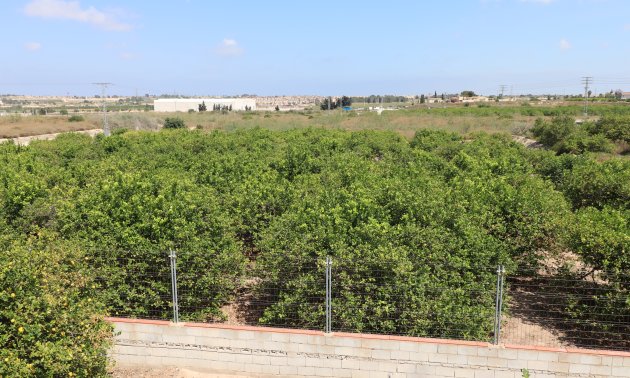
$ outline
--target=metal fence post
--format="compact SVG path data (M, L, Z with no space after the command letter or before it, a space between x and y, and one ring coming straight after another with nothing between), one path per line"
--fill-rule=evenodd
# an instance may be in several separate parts
M505 269L503 265L499 265L497 268L497 277L496 294L495 309L494 332L494 337L493 344L498 345L500 341L500 337L502 316L503 295L504 283Z
M331 277L331 273L332 259L329 255L326 258L326 268L325 272L326 284L325 310L326 316L325 333L331 333L331 316L332 316L331 312L332 308L331 299L331 288L332 284Z
M179 313L178 298L177 281L176 258L176 252L172 249L170 249L169 257L170 261L171 281L173 309L173 321L177 324L179 321Z

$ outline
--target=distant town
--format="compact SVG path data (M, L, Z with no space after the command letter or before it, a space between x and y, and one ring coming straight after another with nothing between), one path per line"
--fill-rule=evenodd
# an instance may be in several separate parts
M80 113L98 112L103 110L103 105L109 111L161 111L154 107L156 100L177 100L186 103L193 103L197 100L213 103L227 103L250 104L246 107L240 106L233 110L281 111L300 110L318 106L329 98L335 101L342 96L297 95L293 96L258 96L254 95L228 96L197 96L163 95L123 96L114 95L102 96L40 96L7 94L0 96L0 115L14 114L31 115L64 114L71 112ZM373 107L398 105L403 106L426 104L428 106L448 103L452 104L487 103L510 103L522 101L533 103L545 103L561 101L584 101L584 94L568 95L545 94L541 95L479 95L471 91L463 91L459 93L434 93L415 95L389 95L349 96L355 106ZM630 101L630 92L619 90L589 96L589 101ZM196 111L198 103L192 106L168 109L163 111Z

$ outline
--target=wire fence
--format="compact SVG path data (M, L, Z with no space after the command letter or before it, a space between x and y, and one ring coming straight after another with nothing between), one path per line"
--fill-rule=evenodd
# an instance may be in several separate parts
M565 346L630 351L630 285L613 285L597 278L578 278L532 271L508 271L502 266L483 268L451 269L425 269L418 273L412 269L375 269L359 272L329 257L313 264L309 274L281 275L263 274L251 268L245 276L219 274L210 270L199 269L192 261L181 260L175 250L134 257L132 253L123 257L104 257L95 261L99 274L97 281L112 316L180 321L189 321L320 330L327 332L353 332L483 341L499 344L515 344L557 347Z

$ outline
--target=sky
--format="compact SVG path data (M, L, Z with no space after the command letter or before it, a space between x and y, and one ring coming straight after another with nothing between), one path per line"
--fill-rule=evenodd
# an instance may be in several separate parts
M352 1L243 0L237 1L179 0L164 1L120 0L4 0L0 3L0 29L2 36L0 55L0 94L65 95L93 95L101 92L94 82L110 82L109 94L127 95L162 94L195 95L343 95L453 93L470 90L487 95L497 94L505 84L505 94L582 93L581 77L593 76L592 91L596 94L617 89L630 91L630 0L544 0Z

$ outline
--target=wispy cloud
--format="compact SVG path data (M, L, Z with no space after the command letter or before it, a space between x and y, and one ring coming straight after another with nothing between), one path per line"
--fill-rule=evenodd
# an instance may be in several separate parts
M232 57L242 55L244 51L239 45L237 41L233 39L225 39L216 47L216 53L221 56L226 57Z
M113 31L127 31L133 28L131 25L118 21L114 14L99 10L91 6L83 9L79 1L49 0L33 0L25 6L24 11L27 16L48 19L70 20L89 24L104 30Z
M572 47L569 41L563 38L561 38L559 44L559 48L562 50L567 50L571 48Z
M24 48L29 51L36 51L40 49L41 49L42 46L41 43L35 42L29 42L25 44L24 43Z

